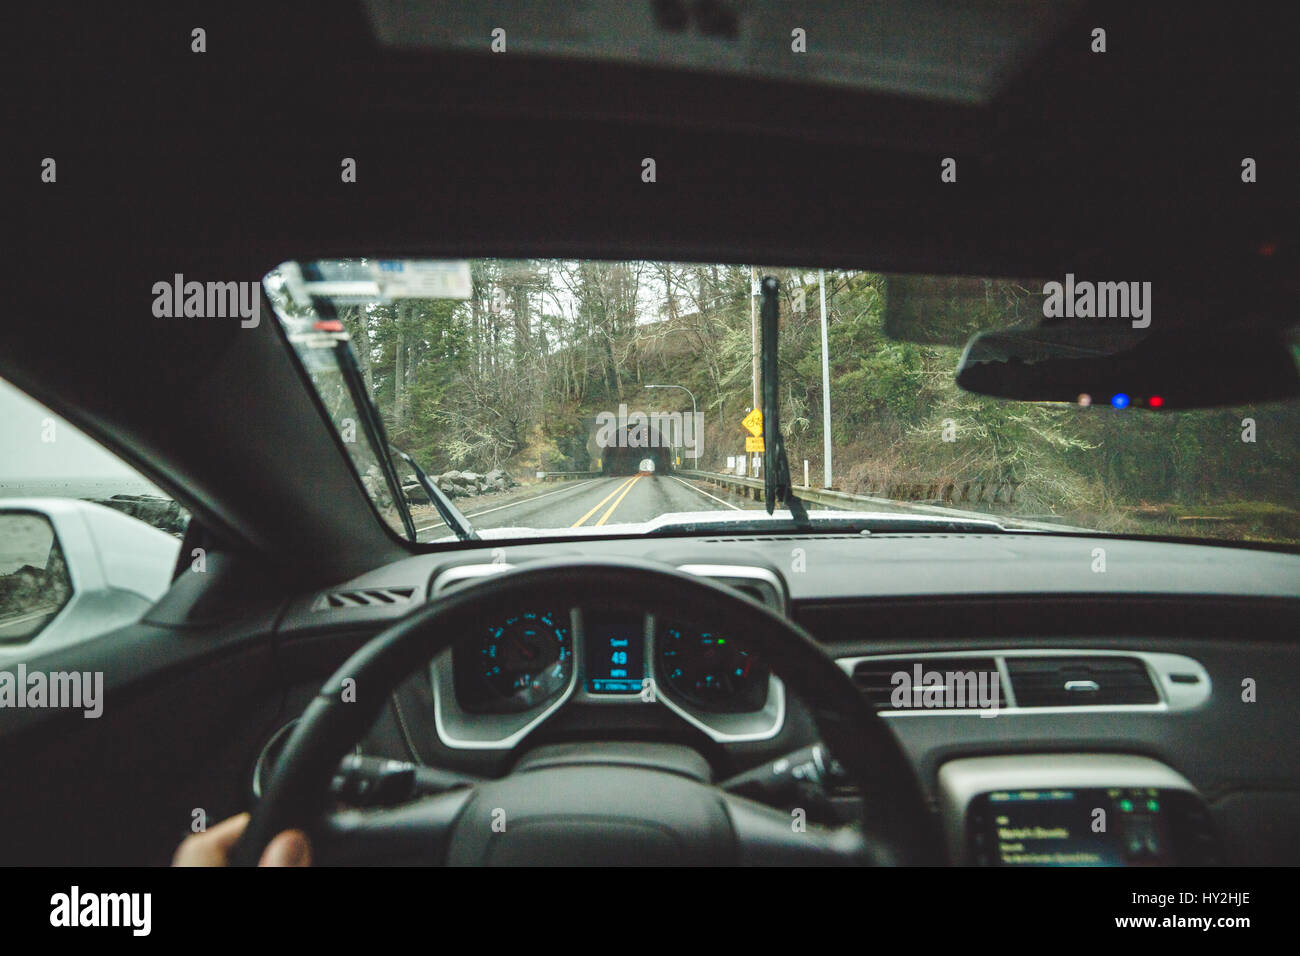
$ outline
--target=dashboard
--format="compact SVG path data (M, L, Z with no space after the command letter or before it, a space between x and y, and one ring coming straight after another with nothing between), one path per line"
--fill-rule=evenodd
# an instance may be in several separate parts
M1000 693L995 715L980 706L879 709L911 762L945 835L951 862L973 865L1159 865L1189 863L1294 864L1300 840L1300 705L1274 685L1300 670L1295 640L1300 557L1274 552L1107 538L1108 574L1090 573L1093 538L914 534L863 538L786 536L534 543L415 556L299 602L280 621L284 659L292 666L294 647L338 642L337 660L422 602L534 559L628 556L707 577L770 607L805 627L869 697L882 677L917 667L986 673ZM456 773L495 778L548 749L615 740L670 742L703 753L712 781L746 780L767 793L790 793L792 775L815 776L825 765L806 702L795 698L759 659L746 662L742 635L713 631L640 608L635 596L594 595L569 607L504 607L395 694L392 726L377 727L366 751ZM829 804L849 819L856 794L833 779L822 780ZM300 701L309 700L323 675L303 675Z

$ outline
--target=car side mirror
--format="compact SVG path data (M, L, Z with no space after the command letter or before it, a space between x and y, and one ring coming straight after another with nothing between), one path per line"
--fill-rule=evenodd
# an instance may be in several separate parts
M49 518L37 512L12 511L0 513L0 648L29 642L47 626L71 600L73 593L72 581L60 543Z
M0 661L87 639L136 621L169 589L180 549L179 539L120 511L88 501L68 498L39 497L35 498L0 498Z

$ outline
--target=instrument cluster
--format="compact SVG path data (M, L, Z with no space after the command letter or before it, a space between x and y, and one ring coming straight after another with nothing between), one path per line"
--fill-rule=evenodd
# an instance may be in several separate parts
M784 688L758 652L741 635L595 600L575 608L543 607L504 611L482 620L455 648L439 656L430 667L438 734L452 748L510 748L565 704L665 707L719 743L771 739L783 727L785 710Z
M456 695L461 706L471 713L516 713L545 706L574 686L578 698L590 702L654 702L664 693L696 709L711 713L749 713L761 711L768 700L770 671L760 656L737 635L602 604L570 609L533 609L506 614L483 622L471 638L453 651Z

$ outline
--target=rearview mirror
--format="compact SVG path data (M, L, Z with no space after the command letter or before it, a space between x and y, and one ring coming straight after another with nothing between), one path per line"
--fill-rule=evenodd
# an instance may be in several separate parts
M1270 328L1241 327L1212 331L1172 328L1157 332L1124 327L1062 326L980 333L970 339L961 358L956 380L961 388L976 393L1020 401L1080 403L1166 410L1238 405L1293 397L1300 393L1300 377L1293 351L1283 332Z

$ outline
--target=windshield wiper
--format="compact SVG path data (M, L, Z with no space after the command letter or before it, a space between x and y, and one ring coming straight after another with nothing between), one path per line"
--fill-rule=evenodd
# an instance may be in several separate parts
M461 540L481 540L464 514L453 504L451 500L427 475L411 456L390 445L391 452L412 468L417 480L444 521Z
M389 443L380 412L371 396L351 345L350 337L344 334L330 336L334 339L331 351L344 383L361 420L361 424L398 510L406 535L412 543L417 542L419 532L394 462L399 459L411 467L418 483L422 486L436 510L460 540L480 540L468 520L430 479L412 458ZM333 304L328 298L312 296L311 304L319 317L338 322L338 314Z
M389 448L381 418L367 392L363 376L347 339L341 339L334 344L334 354L346 386L361 418L362 427L378 460L379 465L390 488L408 537L414 544L418 534L415 523L390 454L385 451Z
M762 296L761 315L761 387L764 441L764 500L767 513L771 515L779 500L788 508L796 525L802 529L810 529L811 525L805 505L794 493L784 441L780 431L779 411L778 356L779 326L778 280L771 276L764 276L760 284Z
M851 535L938 533L963 534L987 534L1008 533L1009 529L994 518L967 518L954 516L860 512L816 511L808 513L806 522L778 516L764 518L753 511L683 516L665 515L652 521L653 526L644 533L649 536L697 535L702 534L738 535L755 533L764 535L809 533Z

